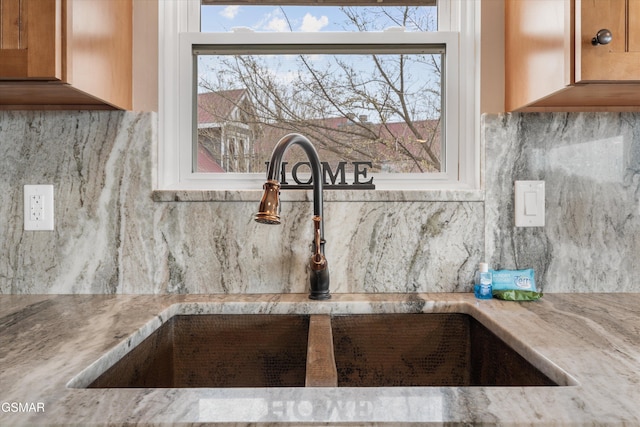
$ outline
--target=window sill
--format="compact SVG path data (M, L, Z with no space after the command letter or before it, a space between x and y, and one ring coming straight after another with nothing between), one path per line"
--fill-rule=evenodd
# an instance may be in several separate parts
M323 194L325 202L412 202L416 201L475 202L484 202L484 190L324 190ZM263 194L262 190L156 190L152 192L153 202L259 202ZM312 199L312 190L282 190L281 200L288 201L307 201Z

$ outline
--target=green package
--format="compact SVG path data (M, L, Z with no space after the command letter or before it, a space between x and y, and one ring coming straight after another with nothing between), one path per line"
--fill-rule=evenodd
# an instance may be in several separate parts
M503 290L494 290L492 293L493 297L499 299L509 301L534 301L538 300L542 297L543 293L534 291L522 290L508 289Z

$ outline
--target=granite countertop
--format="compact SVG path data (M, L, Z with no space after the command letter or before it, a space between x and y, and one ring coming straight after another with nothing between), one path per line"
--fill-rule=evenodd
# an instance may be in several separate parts
M341 425L443 423L500 425L640 425L640 294L547 294L538 302L517 303L494 300L476 301L472 294L456 293L431 294L336 294L327 302L309 301L305 295L175 295L171 296L29 295L0 295L0 425L199 425L218 422L234 425L278 424L288 421L296 425L335 422ZM460 312L472 315L534 364L544 366L560 385L556 387L453 387L217 389L213 388L157 389L88 389L76 388L95 364L106 363L103 356L127 342L133 344L176 313L368 313L372 312Z

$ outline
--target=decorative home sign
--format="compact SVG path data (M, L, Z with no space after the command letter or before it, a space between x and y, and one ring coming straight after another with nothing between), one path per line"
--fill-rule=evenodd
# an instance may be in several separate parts
M368 179L368 171L372 166L372 162L362 161L350 162L353 166L353 181L348 184L346 169L347 162L342 161L338 163L335 172L334 172L328 162L322 162L323 175L324 179L323 184L323 189L375 189L375 184L373 184L373 177ZM281 177L281 189L312 189L312 176L306 177L306 173L310 168L310 162L301 162L295 163L291 169L291 177L295 183L287 183L287 170L288 162L282 162ZM301 172L304 172L304 178L299 176ZM269 163L266 161L267 169ZM299 167L303 167L302 171Z

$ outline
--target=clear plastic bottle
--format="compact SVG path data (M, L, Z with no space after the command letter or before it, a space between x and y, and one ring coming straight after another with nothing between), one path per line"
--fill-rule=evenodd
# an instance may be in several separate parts
M492 299L492 276L487 263L480 263L477 270L475 274L474 283L474 294L477 299Z

